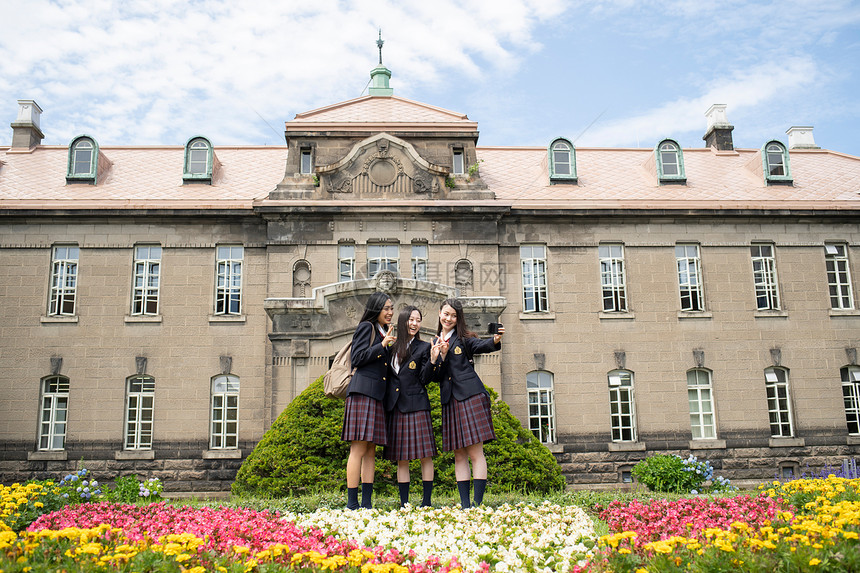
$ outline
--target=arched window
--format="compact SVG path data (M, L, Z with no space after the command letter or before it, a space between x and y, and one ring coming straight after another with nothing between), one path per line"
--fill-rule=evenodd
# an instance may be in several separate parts
M198 136L192 138L186 143L183 179L186 181L194 181L211 182L213 167L213 160L214 156L212 146L208 139Z
M311 270L309 262L303 259L296 262L293 267L293 297L306 297L311 283Z
M766 143L763 147L761 152L766 183L791 183L792 179L790 171L789 155L784 145L778 141L774 140Z
M769 422L772 437L793 437L793 419L789 393L788 372L785 368L772 367L764 370L768 405Z
M613 442L637 442L637 435L633 379L633 373L626 370L615 370L608 373L608 378L610 405L611 429Z
M575 149L572 143L568 140L564 138L558 138L550 144L548 149L549 163L550 182L565 181L575 182L577 180L575 156Z
M63 450L66 435L69 389L70 385L68 377L56 375L43 378L41 391L41 413L39 437L39 450Z
M240 380L236 375L219 375L212 378L211 383L211 416L210 449L238 449L238 403Z
M99 147L95 140L91 137L85 135L81 135L74 139L69 145L68 168L66 179L68 183L82 183L95 184L96 182Z
M125 434L125 450L149 450L152 446L153 433L155 382L153 377L146 375L135 375L126 379L126 396L127 400Z
M527 374L528 414L530 431L543 443L556 443L556 431L554 403L553 374L545 371L532 371Z
M716 429L712 388L710 371L703 369L694 369L687 372L688 400L689 404L692 439L716 439Z
M860 434L860 367L852 365L841 368L841 378L845 413L847 425L848 433L852 435L856 435Z
M655 154L659 183L681 183L686 181L685 171L683 159L683 154L680 145L675 141L671 139L666 139L657 144L655 150Z

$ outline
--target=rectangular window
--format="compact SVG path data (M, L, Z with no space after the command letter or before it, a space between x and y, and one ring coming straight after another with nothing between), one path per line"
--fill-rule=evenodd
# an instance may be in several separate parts
M159 314L159 295L161 247L154 245L135 247L134 271L132 305L132 315L154 316Z
M629 442L637 440L637 436L635 420L635 408L632 373L626 371L614 371L609 373L608 380L609 384L612 442Z
M398 273L399 250L399 245L395 244L378 244L374 245L368 244L367 247L368 269L368 276L372 278L381 270L388 270L396 274Z
M675 251L678 271L681 306L682 311L704 311L704 306L701 265L698 245L688 244L682 244L675 247Z
M765 372L766 389L768 404L769 420L772 437L793 437L793 426L789 396L787 371L780 368L767 368Z
M411 262L412 266L412 277L417 280L427 280L428 250L428 245L420 243L412 243L412 250Z
M598 246L600 266L603 306L603 310L607 312L622 312L627 311L626 288L623 245L618 244L614 245L607 244Z
M825 249L825 258L830 298L832 309L850 309L854 308L846 244L826 244Z
M465 174L465 164L464 153L462 149L453 149L453 174Z
M140 375L131 377L127 381L127 397L125 450L150 450L152 445L155 380L151 376Z
M522 245L521 250L521 259L523 294L523 312L548 312L548 293L546 273L547 264L546 259L546 247L542 245Z
M216 290L216 302L215 315L241 315L241 297L243 250L243 246L218 246L216 266L217 271Z
M753 269L757 310L780 310L780 305L777 282L776 265L774 254L774 249L772 245L751 245L751 257Z
M311 174L313 171L312 156L312 152L310 148L302 148L300 152L300 174Z
M76 291L79 251L78 246L55 246L53 250L51 284L48 316L75 316Z
M63 450L66 432L69 388L69 379L61 376L52 376L43 380L42 385L41 416L40 425L39 450Z
M860 367L854 366L846 366L841 369L841 377L845 411L848 433L852 435L856 435L860 434Z
M236 449L238 445L238 415L239 377L232 375L221 375L212 379L212 397L210 449Z
M710 372L702 370L691 370L687 374L688 397L692 435L692 439L714 439L716 436Z
M555 423L553 377L551 373L543 371L535 371L527 373L527 384L529 415L529 427L534 436L543 443L555 443Z
M338 247L338 282L344 282L354 280L355 276L355 246L352 244L340 244Z

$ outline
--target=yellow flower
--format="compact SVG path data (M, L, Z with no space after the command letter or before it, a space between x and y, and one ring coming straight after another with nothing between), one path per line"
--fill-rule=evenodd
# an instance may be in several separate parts
M821 562L821 560L817 558L812 558L811 560L810 558L809 565L811 566L815 566L820 564Z

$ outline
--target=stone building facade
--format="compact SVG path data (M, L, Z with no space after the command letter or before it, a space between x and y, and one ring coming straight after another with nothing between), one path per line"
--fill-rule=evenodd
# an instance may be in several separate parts
M289 402L325 371L333 355L351 335L369 292L389 291L397 306L416 303L424 311L426 333L435 331L438 303L449 295L463 297L470 328L481 333L492 320L506 324L502 351L476 360L483 379L556 455L571 487L619 487L630 481L630 467L652 452L694 453L734 480L758 480L837 463L860 448L859 310L853 267L860 252L860 158L816 147L810 126L789 128L787 145L776 138L755 149L734 149L724 106L711 107L702 149L683 149L668 138L647 149L585 149L561 137L542 147L479 147L477 124L466 116L392 95L384 68L378 67L368 96L303 113L285 123L285 147L220 147L200 135L170 147L100 147L95 136L81 135L65 146L43 146L38 104L22 99L10 147L0 148L0 291L3 295L0 353L0 481L53 476L84 464L106 480L126 472L162 478L172 491L227 491L241 462Z

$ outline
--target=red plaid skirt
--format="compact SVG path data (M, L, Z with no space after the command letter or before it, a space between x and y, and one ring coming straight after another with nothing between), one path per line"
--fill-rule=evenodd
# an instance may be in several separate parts
M394 461L418 459L435 456L437 452L430 411L422 411L403 413L396 409L388 414L388 429L389 445L384 449L383 458Z
M474 444L487 442L496 438L493 427L489 396L481 392L461 402L452 397L447 404L442 405L442 420L443 450L450 451L461 449Z
M380 445L384 445L388 442L386 429L384 409L381 402L363 394L349 394L346 399L342 435L342 439L346 441L367 441Z

